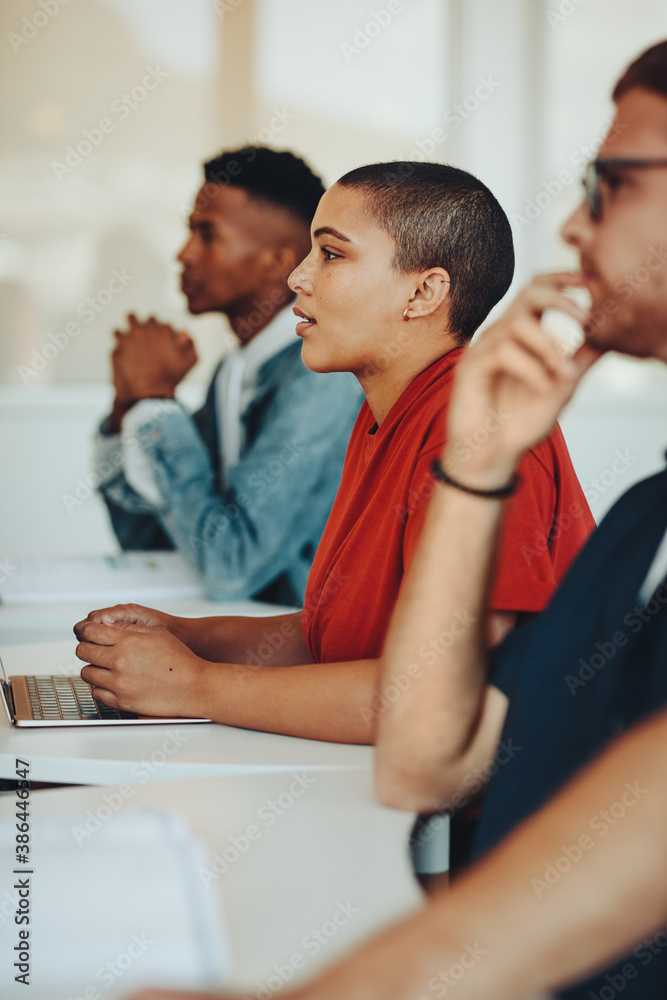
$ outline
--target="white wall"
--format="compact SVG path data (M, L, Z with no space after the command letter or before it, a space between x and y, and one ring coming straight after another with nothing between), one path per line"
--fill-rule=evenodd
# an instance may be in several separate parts
M110 388L106 385L85 386L49 386L27 392L15 386L0 387L0 468L2 472L2 488L0 492L0 558L13 555L60 555L108 554L118 550L102 500L89 486L92 471L92 430L108 411L111 400ZM180 391L179 396L187 406L199 406L201 393L198 386Z
M52 386L28 395L15 387L0 388L0 468L3 472L0 496L0 560L8 555L89 554L111 553L118 550L102 502L85 483L92 469L91 431L108 409L110 394L107 385L70 387ZM667 444L667 369L646 363L622 363L612 356L593 369L563 417L562 426L580 479L598 521L614 500L634 482L664 467L664 451ZM199 404L200 388L191 385L179 394L186 405L193 407ZM83 500L73 506L70 498Z
M175 254L184 236L184 217L199 178L201 160L224 145L256 137L304 153L329 181L357 163L426 154L474 170L494 189L513 221L517 251L517 285L539 268L570 266L574 259L558 239L557 228L581 196L573 155L600 140L611 110L608 92L624 65L645 46L667 35L667 4L659 0L402 0L390 21L361 45L362 33L386 0L252 0L218 5L202 0L72 0L23 44L8 41L37 10L32 0L0 4L3 61L0 65L0 373L0 553L109 552L114 545L101 504L93 495L69 514L62 499L89 473L91 429L108 404L107 372L112 331L128 310L152 311L194 332L203 360L183 391L197 398L217 357L228 347L223 324L214 318L187 318L176 285ZM598 517L617 493L661 463L667 380L655 367L611 360L594 370L563 422L579 475L593 497L593 480L605 476L592 505ZM57 180L52 163L109 109L113 101L156 63L170 74L75 171ZM76 313L81 301L105 288L111 269L124 267L136 278L24 385L21 372ZM567 165L573 179L528 226L519 221L527 205ZM446 114L473 95L481 78L498 81L493 92L454 128ZM263 133L275 105L289 113L289 122L272 140ZM621 476L613 472L617 449L637 456ZM434 128L447 134L433 143Z
M561 423L575 467L594 515L598 522L615 500L635 482L664 468L667 443L667 367L655 363L633 362L610 355L590 371L563 415Z

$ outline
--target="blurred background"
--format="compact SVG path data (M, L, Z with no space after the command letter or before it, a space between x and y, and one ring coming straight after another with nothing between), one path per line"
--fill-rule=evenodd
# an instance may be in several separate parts
M536 271L574 265L574 259L558 239L558 227L579 201L582 164L592 157L612 118L610 91L621 70L645 47L667 36L667 5L661 0L311 0L3 0L0 11L0 555L104 553L117 549L102 506L89 485L92 431L110 404L109 361L113 333L128 311L156 315L194 334L201 359L182 387L182 401L197 406L216 362L230 345L230 334L219 317L189 318L178 288L176 254L185 238L187 217L201 178L201 163L222 149L252 141L293 150L306 158L328 184L359 163L397 158L441 160L475 172L492 188L512 220L517 252L515 290ZM610 357L594 369L562 422L578 472L597 518L635 480L661 466L667 422L667 374L662 366ZM74 508L64 495L82 500Z

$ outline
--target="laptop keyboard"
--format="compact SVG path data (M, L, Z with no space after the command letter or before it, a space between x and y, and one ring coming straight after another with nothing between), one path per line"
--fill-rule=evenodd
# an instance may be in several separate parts
M93 698L91 687L79 677L39 676L28 676L26 679L33 717L38 720L117 719L137 719L137 714L115 709L105 705Z

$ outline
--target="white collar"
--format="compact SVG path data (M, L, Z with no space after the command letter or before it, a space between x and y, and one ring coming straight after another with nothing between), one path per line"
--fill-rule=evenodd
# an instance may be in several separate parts
M284 307L272 321L245 346L238 345L225 359L216 378L216 391L222 476L226 482L229 470L238 464L245 441L245 429L242 423L242 417L255 395L259 373L265 363L297 340L295 330L296 320L290 309Z
M639 599L642 606L647 604L659 586L665 579L667 575L667 533L666 531L657 549L653 560L639 593Z
M259 333L245 346L240 345L231 353L242 361L244 383L254 383L263 364L276 354L291 344L296 343L297 338L295 330L296 319L290 308L286 307L281 310L263 330Z

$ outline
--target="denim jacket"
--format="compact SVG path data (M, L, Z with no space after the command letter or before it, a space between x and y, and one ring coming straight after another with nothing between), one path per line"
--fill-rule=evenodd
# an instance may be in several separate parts
M239 464L230 469L224 488L221 481L219 437L214 376L203 408L191 417L180 405L165 406L161 417L137 427L136 442L148 461L162 501L153 507L131 487L124 476L118 435L110 435L105 420L97 437L96 469L102 480L99 488L106 503L116 535L123 549L176 549L197 572L208 597L215 600L255 598L293 606L302 604L309 570L339 485L346 448L362 399L361 389L350 374L314 374L303 365L299 341L270 358L260 369L255 397L243 414L245 441Z

